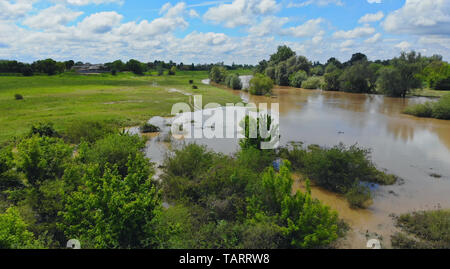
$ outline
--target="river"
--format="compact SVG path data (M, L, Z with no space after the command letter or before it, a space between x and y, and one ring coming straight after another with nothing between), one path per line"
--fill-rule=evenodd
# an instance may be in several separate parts
M377 167L400 177L402 181L392 186L382 186L374 190L374 203L366 210L354 210L349 208L344 198L316 187L312 191L314 197L318 198L338 212L341 218L348 222L353 228L346 239L341 242L342 248L365 248L367 239L374 236L381 238L384 247L390 247L390 236L396 231L391 214L399 214L419 210L433 209L437 207L450 208L450 121L412 117L401 113L406 106L428 101L431 99L418 97L402 99L385 97L380 95L356 94L315 90L308 90L286 87L278 87L273 90L274 97L253 96L243 91L229 91L240 96L245 102L260 103L279 103L280 111L279 121L282 145L294 141L301 141L307 144L317 144L323 146L332 146L341 142L347 145L357 144L361 147L372 149L372 158ZM238 139L189 139L186 141L203 144L216 151L228 154L235 152L238 148ZM161 147L154 139L149 142L147 152L149 157L161 160L168 145ZM301 189L301 183L296 183L297 187Z

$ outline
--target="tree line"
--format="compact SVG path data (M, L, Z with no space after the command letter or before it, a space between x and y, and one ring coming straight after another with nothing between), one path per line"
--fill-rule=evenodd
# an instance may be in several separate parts
M184 71L210 71L215 66L220 66L228 70L247 69L251 69L255 66L244 64L246 65L239 64L225 65L224 63L208 64L190 64L176 63L172 61L167 62L156 60L152 62L145 63L131 58L129 61L125 62L118 60L104 64L104 72L110 72L115 75L118 72L132 72L138 75L141 75L151 70L157 70L158 75L162 75L166 69L169 75L174 75L177 70ZM60 74L70 70L75 66L81 66L90 63L76 62L72 60L59 62L52 59L45 59L36 61L30 64L21 62L14 60L0 60L0 73L22 74L24 76L31 76L35 74L44 74L51 75Z
M343 63L333 57L324 64L309 61L305 56L297 56L292 49L286 46L279 46L277 52L271 55L269 60L262 60L256 67L255 72L270 77L276 85L283 86L301 87L311 89L318 89L359 93L380 93L396 97L404 97L414 89L426 87L438 90L450 90L450 65L441 58L440 54L427 57L413 51L409 52L402 52L400 56L387 60L369 61L366 55L359 53L353 54L350 60Z

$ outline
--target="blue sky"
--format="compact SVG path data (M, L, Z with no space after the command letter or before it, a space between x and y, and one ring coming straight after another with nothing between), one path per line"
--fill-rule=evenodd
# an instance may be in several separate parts
M94 63L111 61L117 59L127 60L133 58L143 61L163 60L189 63L232 62L254 64L272 54L279 45L289 45L300 55L304 55L313 61L324 61L333 56L345 61L354 53L363 52L371 59L386 59L398 55L401 51L416 50L426 55L441 54L447 61L450 57L450 0L239 0L225 1L203 0L194 1L93 0L0 0L0 59L16 59L27 62L49 57L59 60L71 59Z

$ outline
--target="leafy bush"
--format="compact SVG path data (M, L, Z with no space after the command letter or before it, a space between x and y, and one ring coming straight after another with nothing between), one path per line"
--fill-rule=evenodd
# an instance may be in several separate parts
M369 188L365 186L359 185L354 185L345 195L347 200L352 208L367 208L371 202L372 196Z
M210 80L216 83L221 84L225 82L225 79L227 75L227 71L224 67L220 66L213 66L211 70L209 76Z
M34 136L30 138L22 140L17 147L17 169L25 174L27 181L33 186L38 186L47 180L57 179L62 177L69 161L72 155L72 148L64 143L61 139L48 137L42 137Z
M435 102L427 102L423 104L420 104L407 107L404 111L405 114L413 115L419 117L430 117L439 119L450 120L450 95L446 95L441 97L439 101Z
M149 242L150 239L155 237L155 222L161 211L161 200L160 195L151 179L151 175L148 160L135 151L133 156L126 159L126 173L121 175L116 168L107 167L103 173L95 166L88 169L82 180L82 187L69 196L62 214L62 222L58 225L65 231L67 238L77 238L84 243L85 248L155 248L154 242Z
M446 77L448 78L443 78L436 81L434 88L437 90L450 91L450 77Z
M46 122L48 123L38 123L33 125L29 134L30 136L37 135L43 137L41 136L52 137L59 137L59 135L54 128L52 123Z
M79 144L80 142L85 141L89 143L93 143L98 140L110 134L113 134L116 130L113 125L98 121L86 120L75 120L68 125L66 129L65 136L71 143Z
M140 131L143 133L152 133L159 132L160 130L160 128L151 124L147 123L145 123L141 126L140 127Z
M242 88L242 83L238 75L236 74L231 74L229 75L228 75L225 82L228 87L233 89L236 90L241 90Z
M428 102L425 102L427 103L414 105L407 107L404 111L404 113L407 114L414 115L418 117L432 117L433 111L433 107L432 103Z
M279 155L283 158L290 160L294 169L306 175L316 184L336 193L346 195L349 202L352 206L361 207L367 206L370 201L370 190L363 186L360 186L361 182L370 182L385 185L394 184L397 179L395 176L386 174L376 169L370 158L370 151L356 146L347 147L342 144L331 148L321 148L317 146L310 146L306 151L301 144L294 144L292 149L286 148L279 149Z
M177 66L173 66L169 69L168 74L169 75L176 75L177 68L175 67Z
M92 146L86 143L82 143L79 148L79 156L82 161L86 163L99 164L102 174L105 170L107 165L116 166L120 175L124 176L127 174L129 158L134 159L137 151L138 153L145 145L144 141L138 136L132 136L127 134L123 135L117 134L112 134L106 136L106 137L96 141Z
M35 239L33 233L28 230L28 226L21 217L17 209L13 208L8 208L5 213L0 213L0 249L36 249L43 248L39 241Z
M274 85L273 86L273 81L268 77L264 75L260 74L256 74L250 81L249 92L254 95L263 95L270 94Z
M335 70L331 72L327 72L324 76L324 79L323 90L330 91L339 91L340 87L340 83L339 78L342 73L343 72L339 69L335 69Z
M450 94L443 96L439 101L433 104L432 108L433 112L432 114L433 118L450 120Z
M301 87L305 89L320 89L322 82L322 78L320 77L312 76L314 77L310 77L306 80L302 82Z
M293 74L289 77L289 84L291 87L295 87L298 88L302 87L302 83L308 79L307 73L305 71L301 70L299 70L299 71Z

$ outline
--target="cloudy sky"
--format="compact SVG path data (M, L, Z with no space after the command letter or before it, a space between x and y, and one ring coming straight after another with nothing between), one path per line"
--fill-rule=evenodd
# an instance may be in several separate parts
M229 1L195 0L176 1L156 0L0 0L0 59L15 59L27 62L50 57L59 60L73 60L97 63L119 59L126 60L133 58L143 61L163 60L189 63L232 62L254 64L270 55L279 45L287 44L300 55L304 55L314 61L324 61L333 56L346 61L354 52L364 52L371 59L386 59L397 55L403 50L415 50L427 55L440 54L450 61L450 0L233 0Z

